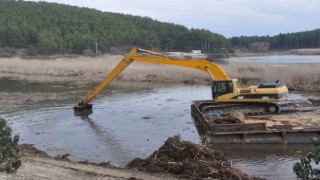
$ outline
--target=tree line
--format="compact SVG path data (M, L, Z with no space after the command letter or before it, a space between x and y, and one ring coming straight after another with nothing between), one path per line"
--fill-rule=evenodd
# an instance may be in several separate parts
M280 34L273 36L247 36L233 37L229 39L232 44L235 48L244 49L250 49L251 46L252 48L253 43L269 43L269 50L284 50L291 49L312 48L320 48L320 29L314 29L316 30L308 31L282 34L281 32Z
M85 50L95 51L97 46L98 50L104 52L109 52L117 48L125 48L138 47L157 50L168 51L189 51L195 49L199 49L207 53L228 53L233 51L230 41L223 36L204 29L189 29L184 26L175 24L162 22L146 17L127 15L117 13L103 12L94 9L84 8L54 3L40 2L29 2L9 0L0 0L0 48L18 49L22 48L27 49L30 54L82 53Z

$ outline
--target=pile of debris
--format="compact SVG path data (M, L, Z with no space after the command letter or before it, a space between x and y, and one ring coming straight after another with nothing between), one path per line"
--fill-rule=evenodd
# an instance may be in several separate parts
M187 141L182 141L179 136L175 136L167 139L164 145L152 154L149 158L145 159L136 158L127 165L127 167L137 169L141 171L145 171L155 173L171 173L176 175L181 178L200 179L256 179L258 178L253 178L243 173L239 170L232 167L230 163L225 159L224 155L214 150L201 145L197 145Z
M235 112L230 114L229 114L225 116L221 117L219 113L209 113L205 114L205 118L211 123L218 124L238 124L245 123L245 115L243 113L239 112Z

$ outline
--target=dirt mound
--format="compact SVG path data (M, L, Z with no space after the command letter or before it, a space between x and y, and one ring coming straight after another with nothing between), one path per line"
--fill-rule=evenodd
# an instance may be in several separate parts
M22 156L31 156L29 155L40 157L49 157L48 154L43 151L39 150L36 148L31 144L21 144L20 146L22 154Z
M208 178L219 179L252 179L247 175L243 173L239 170L232 167L226 160L223 154L219 153L214 150L201 145L197 145L187 141L182 141L179 136L175 136L167 139L164 145L152 154L149 158L145 159L141 159L137 158L130 162L127 167L131 168L135 168L142 171L146 171L154 173L171 173L183 178L196 179L204 179Z

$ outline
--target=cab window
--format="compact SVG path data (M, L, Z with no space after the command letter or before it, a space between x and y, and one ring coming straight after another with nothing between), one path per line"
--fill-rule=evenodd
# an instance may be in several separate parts
M215 88L215 92L220 93L231 93L233 92L233 88L232 81L222 81L224 82L219 82L217 83Z

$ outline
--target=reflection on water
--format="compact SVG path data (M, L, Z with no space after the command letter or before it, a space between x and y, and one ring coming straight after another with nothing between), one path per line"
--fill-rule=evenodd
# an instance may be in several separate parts
M4 116L10 123L15 133L19 133L21 138L21 143L35 144L36 147L47 152L49 155L54 156L69 153L72 160L79 161L87 160L95 162L110 161L113 165L122 166L137 157L144 158L160 147L167 138L179 134L182 139L191 141L197 144L201 142L190 113L190 107L192 100L205 100L211 98L211 88L208 86L173 85L165 86L148 84L143 86L128 88L133 85L124 86L111 86L93 101L93 110L92 114L80 115L74 114L73 107L78 102L63 101L54 108L48 106L6 114ZM248 173L273 179L289 177L294 177L291 170L292 165L305 150L304 148L291 152L292 148L285 148L281 147L273 148L266 147L262 149L248 146L234 146L226 147L218 146L214 148L227 153L229 158L235 166L240 168ZM308 97L297 94L292 94L291 98L303 99Z
M287 145L265 144L261 144L257 145L253 144L247 144L243 145L215 145L212 147L227 154L227 159L232 162L233 166L236 167L249 174L261 177L268 179L289 179L287 180L295 179L296 177L293 171L293 167L294 163L298 162L301 157L305 155L306 152L310 151L311 145L302 144L296 145Z

